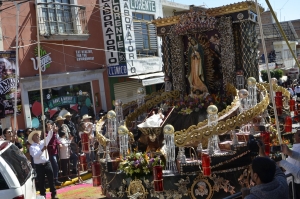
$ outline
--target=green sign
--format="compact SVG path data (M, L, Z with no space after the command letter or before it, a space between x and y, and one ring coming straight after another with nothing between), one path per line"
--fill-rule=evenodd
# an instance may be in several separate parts
M43 49L41 45L40 47L40 57L42 57L48 54L46 51L46 50ZM37 46L34 50L34 53L37 58L38 56L38 48ZM50 63L48 64L46 64L45 67L46 69L50 67Z
M133 10L138 10L152 12L156 12L155 1L145 0L130 0L130 8Z
M63 96L61 97L55 98L48 101L48 105L49 109L54 109L52 108L60 106L64 105L75 104L77 103L77 97L75 96Z

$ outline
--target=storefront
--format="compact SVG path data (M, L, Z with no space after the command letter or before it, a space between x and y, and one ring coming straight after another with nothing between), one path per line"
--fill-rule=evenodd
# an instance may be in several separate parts
M81 115L88 114L97 118L97 111L100 107L106 110L107 106L106 101L106 97L104 85L103 73L104 69L98 69L96 70L83 71L48 75L43 75L43 89L44 107L45 115L47 119L55 120L56 117L63 114L67 111L74 115L83 116ZM20 80L21 86L23 110L25 121L25 126L28 127L37 128L41 127L41 119L42 113L40 101L40 84L38 75L33 77L27 77Z

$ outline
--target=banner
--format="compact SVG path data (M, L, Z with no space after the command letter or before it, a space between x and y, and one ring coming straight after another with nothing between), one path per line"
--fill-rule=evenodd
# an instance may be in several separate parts
M17 98L17 114L21 114L21 95L19 83L19 78L18 76L16 81L16 76L18 73L16 66L16 52L14 51L0 51L0 118L3 118L9 115L13 115L14 113L14 106L15 94ZM16 91L17 88L17 93Z
M54 107L58 107L63 105L76 104L77 102L77 97L75 96L63 96L61 97L55 98L48 101L48 105L49 109L53 109Z

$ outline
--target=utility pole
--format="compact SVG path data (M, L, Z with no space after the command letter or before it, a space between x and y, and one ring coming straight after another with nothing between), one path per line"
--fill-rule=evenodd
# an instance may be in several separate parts
M16 47L16 58L15 79L15 88L14 105L14 126L15 133L17 130L17 121L16 117L17 113L17 102L18 96L17 98L18 88L19 70L19 20L20 8L20 4L14 2L14 4L17 10L16 13Z
M40 94L41 104L42 114L41 118L42 120L42 124L44 136L45 139L46 137L45 118L44 110L44 106L43 101L44 103L43 96L42 78L41 68L40 51L40 39L39 22L39 17L38 12L39 12L38 8L38 4L37 0L35 0L36 8L36 19L37 37L37 41L38 55L37 64L39 71L40 90Z

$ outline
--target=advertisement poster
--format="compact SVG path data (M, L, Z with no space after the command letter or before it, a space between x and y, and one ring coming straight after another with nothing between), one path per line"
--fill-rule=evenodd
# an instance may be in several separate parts
M18 72L16 68L16 52L14 51L0 51L0 118L4 118L7 116L12 115L14 114L15 96L16 94L17 98L17 114L21 114L21 94L19 84L19 76L16 82L16 76Z

